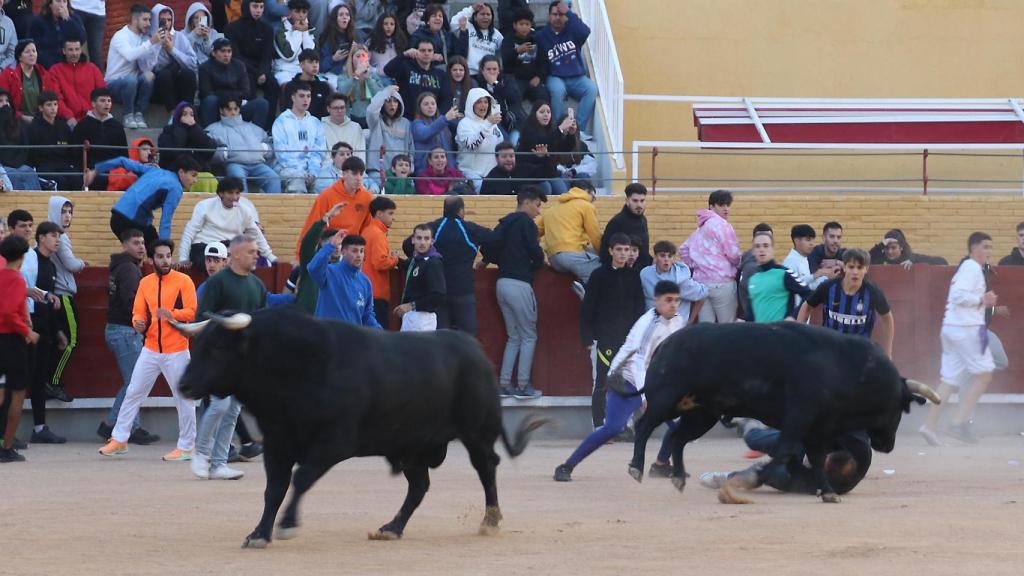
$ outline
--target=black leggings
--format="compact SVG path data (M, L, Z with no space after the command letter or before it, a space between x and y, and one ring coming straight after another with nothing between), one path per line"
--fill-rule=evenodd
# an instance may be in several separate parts
M157 231L152 225L145 225L135 222L119 212L112 210L111 213L110 228L115 237L120 241L120 236L125 230L132 229L139 229L144 235L145 242L147 247L154 241L160 237Z

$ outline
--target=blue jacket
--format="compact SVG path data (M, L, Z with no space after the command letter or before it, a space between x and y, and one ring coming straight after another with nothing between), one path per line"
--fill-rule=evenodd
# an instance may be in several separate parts
M537 30L535 34L539 48L544 51L549 62L549 74L558 77L571 77L587 75L583 62L583 57L581 51L591 32L590 28L574 13L569 11L567 24L560 33L555 33L548 24Z
M369 279L362 271L343 260L335 264L330 264L330 256L337 250L333 244L327 242L309 263L307 270L311 278L320 289L315 312L315 317L335 319L354 324L382 329L374 314L372 286Z
M160 238L171 239L171 225L174 213L183 195L182 185L176 173L153 166L144 164L123 157L119 157L96 164L95 168L98 173L105 174L116 168L122 168L139 175L139 179L127 189L111 209L143 226L150 226L153 221L153 210L161 207L161 218L159 230Z

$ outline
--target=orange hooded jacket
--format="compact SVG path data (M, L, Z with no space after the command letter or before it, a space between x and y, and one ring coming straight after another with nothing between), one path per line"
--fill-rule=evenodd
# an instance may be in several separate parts
M115 168L109 173L107 191L125 191L138 179L138 175L124 168ZM157 151L156 145L154 141L147 137L140 137L133 140L129 149L128 155L129 159L141 163L139 149L143 143L148 143L152 149L150 156L151 160Z
M188 275L172 270L167 275L160 275L154 272L141 279L133 305L132 322L144 321L147 325L145 336L145 347L154 352L163 353L173 353L187 350L189 345L188 339L157 314L158 309L169 310L173 318L180 322L193 322L197 308L197 301L194 283Z
M362 235L366 241L365 256L362 268L363 273L370 279L373 291L373 299L390 300L391 292L390 287L390 271L398 264L398 258L391 256L387 235L389 228L376 218L371 218L370 223L362 230Z
M354 194L347 193L342 180L340 179L321 192L313 203L306 221L300 232L295 254L295 260L299 261L299 250L301 246L301 240L314 222L323 218L334 204L344 201L349 203L328 222L328 227L339 230L344 229L349 235L361 234L371 219L369 204L374 197L361 186Z

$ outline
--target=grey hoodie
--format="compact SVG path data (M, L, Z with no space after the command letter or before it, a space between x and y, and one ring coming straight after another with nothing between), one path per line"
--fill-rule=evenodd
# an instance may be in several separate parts
M16 30L13 22L9 17L4 14L2 9L0 9L0 28L3 28L0 32L0 39L3 39L0 43L0 68L7 68L15 65L14 51L18 40Z
M62 230L58 250L51 258L57 271L54 291L59 295L77 295L77 285L74 275L83 270L85 266L85 262L74 255L69 235ZM48 200L48 221L61 225L61 209L66 204L73 204L68 198L60 196L51 196Z
M411 125L410 121L404 117L404 103L400 93L386 89L377 93L371 100L366 112L366 116L369 129L369 135L367 139L367 171L381 172L389 168L393 157L399 154L405 154L412 157L413 151L413 140L410 129ZM393 120L386 120L383 111L383 106L386 100L393 96L399 101L398 117ZM382 164L380 157L380 149L382 145L387 149Z
M232 117L221 117L220 121L211 124L206 130L209 136L218 142L218 148L212 160L223 163L252 165L264 163L269 148L268 144L269 138L265 131L251 122L245 122L240 115Z
M157 32L159 25L159 14L165 10L171 10L173 43L172 55L168 55L165 49L160 49L157 53L157 59L153 70L158 71L169 65L172 57L182 66L195 73L198 68L198 61L187 34L179 30L173 30L174 20L174 12L171 7L158 3L151 9L151 23L149 33L150 37Z
M183 28L183 32L191 44L199 65L208 60L212 48L213 42L224 35L219 32L212 27L213 21L209 11L202 2L193 2L189 7L186 13L186 17ZM190 29L190 23L193 17L198 12L204 12L207 18L207 26L209 29L208 37L204 39L196 34L194 29Z

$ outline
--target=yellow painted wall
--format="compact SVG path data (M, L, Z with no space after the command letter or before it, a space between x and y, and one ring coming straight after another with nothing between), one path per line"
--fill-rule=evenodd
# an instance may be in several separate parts
M642 0L606 0L628 94L660 94L724 96L855 98L887 98L1024 97L1024 76L1017 71L1024 56L1024 37L1019 26L1024 20L1024 3L1019 0ZM658 177L744 178L919 178L921 159L761 160L660 157ZM625 149L630 150L633 140L697 140L688 104L625 102ZM933 162L937 177L956 178L1021 179L1020 157L1009 159ZM638 174L648 177L650 161L646 157Z
M902 227L916 252L942 256L955 263L964 252L966 236L978 229L989 231L995 239L997 255L1006 255L1014 243L1014 227L1024 216L1024 196L1003 196L837 195L738 194L730 216L743 246L747 248L751 229L757 222L766 221L774 226L780 239L778 257L781 261L789 247L788 230L794 223L808 223L819 230L824 222L835 219L845 226L845 245L868 248L879 240L888 228ZM77 207L71 233L76 253L94 265L105 265L119 246L109 229L109 211L117 193L80 192L68 194ZM285 261L289 261L299 231L314 197L307 196L253 194L249 196L258 209L272 247ZM648 199L651 241L666 239L679 243L695 228L695 211L706 205L706 195L688 194L660 194ZM398 207L391 241L396 247L414 225L440 216L442 199L438 197L394 197ZM500 217L514 209L514 200L507 197L467 197L468 219L493 227ZM45 219L47 194L22 192L0 194L0 215L16 208L28 209L34 216L37 224ZM175 240L179 239L192 208L204 195L186 194L175 215L173 230ZM602 225L622 207L621 199L603 197L598 199L599 217Z

